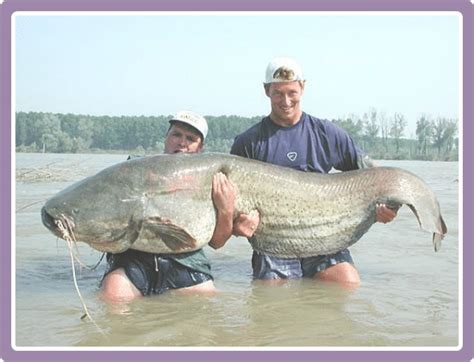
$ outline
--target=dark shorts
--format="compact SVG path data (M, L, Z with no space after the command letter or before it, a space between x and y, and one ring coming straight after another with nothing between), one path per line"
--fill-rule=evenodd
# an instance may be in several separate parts
M256 279L296 279L304 277L312 278L317 273L337 264L344 262L354 263L349 250L346 249L337 253L329 255L309 257L305 258L291 258L287 259L264 255L254 251L252 258L253 277Z
M169 290L183 288L193 286L214 279L211 275L198 271L194 270L179 263L171 257L160 254L153 254L129 249L126 252L117 254L107 254L108 267L104 275L105 276L116 269L123 268L128 278L139 291L144 295L161 294Z

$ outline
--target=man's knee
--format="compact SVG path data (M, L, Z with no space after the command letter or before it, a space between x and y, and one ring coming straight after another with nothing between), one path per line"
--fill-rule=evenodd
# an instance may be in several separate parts
M335 282L344 285L352 287L358 287L360 284L360 277L358 272L356 268L350 263L346 262L342 262L331 266L315 274L314 278L322 281Z
M120 268L113 271L106 275L102 282L102 288L101 293L103 298L109 301L129 301L142 296L141 292L138 290L128 278L123 268Z
M184 295L197 293L200 294L213 294L217 291L216 290L214 283L212 280L208 280L208 281L187 287L175 289L174 288L174 292L180 294L186 294Z

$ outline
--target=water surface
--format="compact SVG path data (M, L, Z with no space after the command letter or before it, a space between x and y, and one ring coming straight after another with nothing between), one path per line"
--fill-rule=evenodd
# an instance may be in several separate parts
M16 154L16 176L15 285L14 311L15 315L15 345L19 347L105 347L109 346L134 347L377 347L456 347L459 340L459 299L458 162L384 161L382 165L402 167L419 175L433 188L440 202L448 233L439 252L434 252L429 233L420 230L415 217L407 207L403 207L395 221L387 225L377 224L357 243L350 248L363 283L357 290L349 291L336 286L305 280L292 281L279 286L270 286L251 281L251 250L245 238L233 238L220 250L204 249L211 260L218 293L212 296L167 294L140 299L127 305L111 306L103 303L98 296L98 286L106 265L103 260L95 270L77 268L78 283L85 302L102 333L88 320L81 320L83 308L73 284L69 252L64 241L56 239L41 223L39 211L45 200L71 183L125 159L127 155ZM100 260L101 254L87 246L78 244L81 261L92 266Z

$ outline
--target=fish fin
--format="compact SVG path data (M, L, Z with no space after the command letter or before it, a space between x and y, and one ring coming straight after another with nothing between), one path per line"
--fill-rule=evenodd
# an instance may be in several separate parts
M433 243L435 252L439 251L441 247L442 241L442 240L444 236L443 234L435 233L433 233Z
M440 216L439 220L439 224L442 232L442 234L438 233L433 233L433 241L434 249L436 252L440 250L441 246L443 237L444 239L444 234L448 233L447 232L447 228L445 223L442 217Z
M448 233L447 232L447 228L445 223L442 217L440 215L439 217L438 224L438 228L441 232L442 233L437 232L433 232L433 236L432 240L434 247L435 252L439 251L441 247L442 241L444 237L444 234ZM407 204L417 218L419 225L423 228L422 222L420 217L416 209L413 205L409 204Z
M143 229L161 239L170 249L174 251L195 249L197 245L197 240L190 235L187 231L171 222L171 220L158 217L150 217L143 224Z
M440 216L439 222L440 222L442 233L443 231L443 235L447 233L447 227L445 223L443 218Z

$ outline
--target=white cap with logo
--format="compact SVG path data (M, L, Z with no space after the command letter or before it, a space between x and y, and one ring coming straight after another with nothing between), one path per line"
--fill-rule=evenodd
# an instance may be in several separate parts
M191 126L201 133L203 137L203 141L206 137L208 132L208 125L206 119L198 114L190 111L179 111L168 121L171 123L175 121L181 122L187 124Z
M304 81L302 70L298 63L294 59L286 57L280 57L272 59L268 65L266 70L265 79L265 84L272 83L281 82Z

